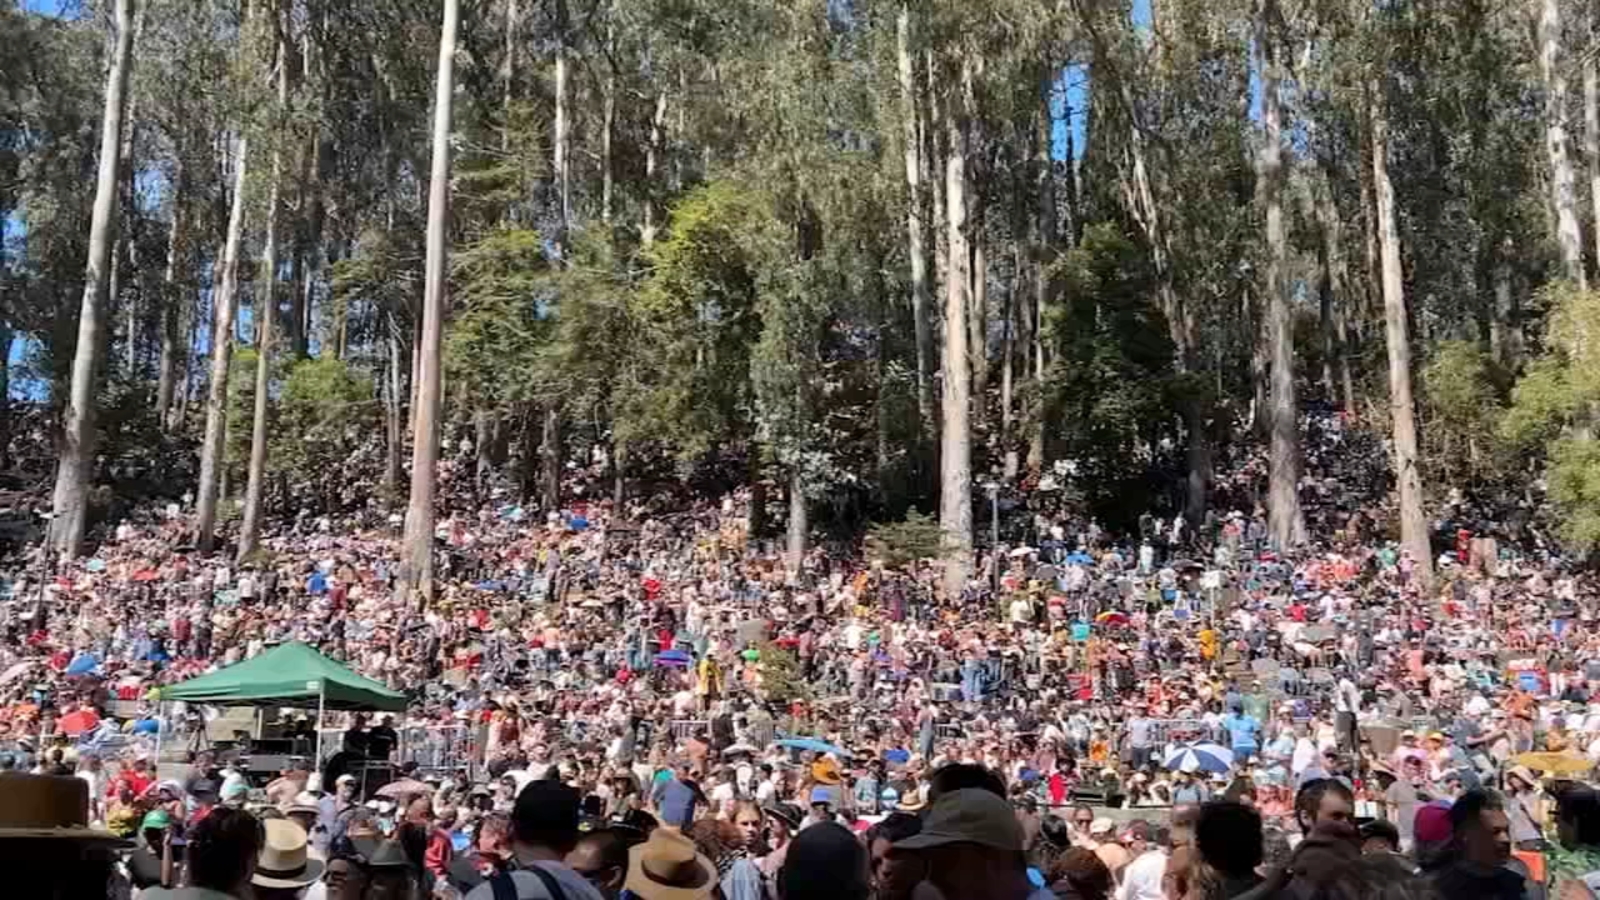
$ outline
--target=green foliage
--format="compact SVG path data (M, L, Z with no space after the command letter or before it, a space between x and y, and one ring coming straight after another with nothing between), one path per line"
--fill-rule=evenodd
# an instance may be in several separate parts
M949 543L938 521L915 510L909 510L903 521L871 524L864 544L869 559L882 562L886 567L897 568L922 559L941 559L948 547Z
M1509 453L1500 438L1505 411L1503 401L1505 377L1477 341L1447 340L1438 344L1423 370L1423 426L1420 430L1423 442L1423 457L1429 483L1465 486L1496 481L1505 471Z
M1503 437L1524 453L1543 454L1547 459L1548 494L1561 515L1560 527L1564 537L1579 549L1600 547L1600 446L1595 431L1600 425L1600 348L1592 336L1600 326L1600 293L1581 291L1567 284L1556 284L1545 291L1550 310L1544 354L1532 362L1514 389L1512 406L1500 426Z
M1113 225L1104 222L1087 227L1080 243L1058 260L1055 273L1063 286L1063 302L1047 310L1046 337L1057 353L1043 385L1045 421L1087 489L1086 501L1105 520L1120 522L1146 507L1152 472L1160 462L1153 454L1162 437L1173 437L1172 416L1168 415L1170 392L1181 384L1172 381L1172 348L1164 318L1151 302L1153 283L1148 257Z
M762 689L767 701L782 702L809 699L812 695L811 685L804 679L797 653L771 642L765 642L759 646Z
M287 474L298 484L332 487L354 482L354 466L372 435L381 427L381 413L370 378L340 359L324 357L296 362L288 370L279 394L270 458L273 469Z
M634 348L641 358L636 368L638 388L622 401L616 434L624 445L656 440L673 448L680 458L693 459L724 443L748 436L751 432L750 351L761 327L757 314L759 263L745 241L752 232L765 227L771 212L760 198L728 182L714 182L691 192L672 207L668 234L647 251L651 271L635 298L634 317L641 332L651 337Z
M542 237L531 229L504 225L459 248L452 257L452 294L459 310L449 328L445 350L448 379L474 409L501 410L548 395L542 356L553 329L554 296L550 289L547 261Z

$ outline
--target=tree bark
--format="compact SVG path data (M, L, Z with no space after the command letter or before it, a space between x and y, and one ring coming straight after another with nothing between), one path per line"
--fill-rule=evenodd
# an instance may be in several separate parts
M1402 547L1408 552L1424 585L1432 579L1432 558L1419 466L1410 363L1410 350L1400 248L1396 221L1394 193L1387 168L1388 124L1379 83L1373 85L1369 99L1373 175L1378 211L1382 275L1392 423L1393 459L1398 483Z
M196 528L198 548L208 554L214 547L219 481L224 469L227 393L233 338L233 323L237 301L237 271L244 216L248 152L248 139L242 135L237 140L235 179L219 288L213 299L214 318L211 342L211 368L197 492Z
M1583 79L1585 134L1584 148L1589 178L1593 219L1596 260L1600 265L1600 69L1597 65L1596 56L1592 49L1584 54L1582 75Z
M909 2L901 2L897 20L897 48L905 174L907 189L907 243L910 271L910 282L916 353L918 410L924 436L936 434L933 372L933 339L930 322L933 300L929 289L925 237L922 146L924 123L911 47L911 27Z
M569 234L571 223L571 169L570 86L565 2L556 0L556 41L554 75L553 174L556 182L559 220L556 243L564 265L569 251Z
M561 468L562 458L559 408L551 404L542 411L542 431L540 445L541 467L541 505L548 511L560 509Z
M401 584L401 589L429 604L434 597L433 566L435 468L439 452L441 389L441 345L447 269L447 229L450 199L450 149L454 88L453 66L457 39L460 0L444 0L434 104L432 163L430 172L422 336L417 351L421 357L421 374L414 420L412 469Z
M1541 0L1538 24L1539 64L1545 91L1545 144L1551 170L1550 184L1556 221L1556 236L1565 277L1582 291L1587 288L1582 249L1581 231L1576 211L1575 176L1569 154L1566 119L1567 79L1561 64L1561 33L1560 0Z
M1000 390L1000 425L999 442L1002 449L1002 471L1008 483L1017 477L1020 467L1019 453L1013 439L1015 426L1014 406L1016 333L1016 310L1024 265L1020 242L1013 244L1013 276L1005 294L1002 310L1003 327Z
M1257 34L1262 60L1262 119L1265 133L1259 159L1259 183L1265 210L1267 256L1266 273L1267 306L1270 329L1269 351L1270 363L1269 533L1279 550L1288 550L1304 540L1304 524L1297 492L1299 473L1298 409L1295 392L1292 315L1287 274L1288 248L1282 205L1282 192L1285 176L1282 154L1280 79L1281 73L1280 48L1275 34L1276 0L1263 0Z
M92 482L96 435L95 408L111 250L115 239L123 109L131 62L133 0L116 0L117 38L105 92L95 199L92 211L84 290L81 301L69 399L64 413L57 479L54 487L50 545L60 558L69 559L79 555L87 522L88 493Z
M1353 380L1351 371L1347 319L1350 306L1348 276L1344 255L1344 228L1333 194L1334 176L1328 163L1324 161L1321 181L1317 186L1315 216L1318 222L1321 241L1318 253L1321 267L1325 366L1324 378L1330 399L1337 390L1346 412L1353 412L1355 407Z
M387 389L385 393L385 465L383 477L384 494L392 500L397 499L401 470L403 422L402 399L405 393L402 357L404 349L400 334L400 327L391 309L387 314Z
M970 387L967 315L970 304L970 250L967 231L966 135L963 116L953 107L944 115L948 144L945 170L946 244L948 254L942 367L941 488L940 525L949 545L944 569L944 590L947 597L958 597L965 586L971 566L972 528L970 450ZM971 62L962 58L961 94L971 91ZM951 108L961 101L951 97Z
M163 433L169 433L175 427L171 413L176 376L178 352L177 348L180 313L186 302L184 294L179 288L177 275L183 251L184 204L187 191L187 179L181 150L175 157L173 185L170 197L171 219L163 284L160 340L155 407L158 423Z
M788 491L788 518L786 534L786 560L790 573L798 573L803 563L808 532L808 510L800 472L797 468L790 472Z
M658 184L661 152L668 105L668 97L664 89L658 89L645 152L645 185L643 201L643 220L641 228L641 244L644 249L650 247L656 239L659 230L657 203L660 192Z
M1027 468L1038 476L1045 464L1045 426L1042 402L1045 371L1044 334L1044 314L1052 299L1052 286L1049 274L1057 232L1055 184L1051 154L1052 126L1050 103L1052 87L1052 72L1048 67L1041 77L1034 121L1035 213L1034 244L1032 256L1032 324L1028 351L1032 396L1027 461ZM1068 161L1070 167L1071 149L1069 127Z
M614 172L613 143L615 127L617 82L615 62L615 38L614 7L608 7L608 17L606 35L607 56L602 105L601 150L602 187L601 206L601 221L608 226L612 224L614 212Z
M259 545L269 437L270 385L275 323L278 314L276 301L278 225L284 164L282 146L287 136L286 124L289 98L288 43L281 33L286 24L281 22L277 66L277 132L272 154L259 287L255 308L257 362L255 376L252 421L252 436L243 513L236 558L242 562L256 553Z

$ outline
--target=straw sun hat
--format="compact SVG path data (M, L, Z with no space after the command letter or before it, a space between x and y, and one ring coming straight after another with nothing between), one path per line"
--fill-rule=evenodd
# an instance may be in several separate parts
M307 832L297 823L288 819L272 818L264 820L265 841L261 849L252 883L258 886L272 888L294 888L308 886L322 877L324 861L308 857Z
M0 839L55 839L126 846L131 844L108 832L89 828L87 823L88 783L76 777L9 774L0 776L0 796L5 796L5 802L0 804Z
M663 825L655 829L646 841L629 850L629 868L623 888L646 900L700 900L709 896L717 885L718 874L715 866L708 857L698 852L694 843L676 829Z

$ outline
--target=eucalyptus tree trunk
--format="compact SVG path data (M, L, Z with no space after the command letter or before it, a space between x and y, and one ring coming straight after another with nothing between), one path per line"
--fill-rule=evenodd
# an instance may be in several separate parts
M606 36L607 55L606 72L603 88L601 137L601 160L602 180L601 213L602 222L608 226L612 224L614 201L614 175L613 142L615 128L617 83L616 70L612 61L615 51L615 39L614 8L608 8L608 18Z
M421 365L413 438L413 452L409 506L406 521L401 590L428 603L433 599L433 564L435 469L439 452L441 391L441 347L447 271L447 232L450 198L450 149L454 88L453 70L459 15L459 0L444 0L436 83L427 228L422 336L418 346Z
M259 287L255 307L257 362L255 376L252 421L252 436L243 514L236 557L242 561L255 554L259 545L269 437L270 377L275 338L278 224L284 166L282 148L285 139L288 104L288 45L280 33L277 62L277 113L270 174Z
M790 472L788 490L788 514L786 534L786 562L791 572L798 573L803 563L809 526L807 503L803 488L803 481L799 467L795 466Z
M213 300L214 318L211 342L211 367L197 491L196 528L197 547L207 554L214 548L219 485L225 466L226 406L233 337L233 325L237 301L237 271L244 215L248 152L248 139L242 135L238 139L235 167L235 178L219 287Z
M668 97L664 89L658 87L645 153L645 188L643 202L643 220L641 228L641 245L646 248L652 245L658 234L658 215L657 204L660 191L658 183L668 104Z
M540 445L541 467L541 486L540 495L542 506L547 510L555 510L560 508L561 465L562 461L560 419L559 409L552 403L544 408L542 416L542 431Z
M1349 286L1344 254L1344 228L1332 191L1334 183L1333 176L1324 163L1323 177L1316 193L1314 214L1320 234L1319 261L1322 268L1322 289L1325 312L1325 378L1330 397L1337 389L1344 409L1354 413L1355 403L1347 320L1349 313Z
M117 37L105 92L95 199L92 211L85 276L68 401L64 414L50 536L52 549L63 559L78 556L86 527L88 495L92 478L96 436L95 401L103 334L110 256L115 237L123 110L131 62L133 0L116 0Z
M1585 52L1582 71L1583 83L1585 132L1584 145L1591 197L1596 259L1600 262L1600 72L1594 52Z
M571 222L571 160L570 87L565 2L557 0L557 38L554 66L553 174L556 182L559 218L557 243L564 264L569 250L569 233Z
M163 283L160 340L155 407L158 423L163 433L170 432L175 426L171 412L177 372L179 319L187 301L179 288L177 274L181 262L187 177L181 150L175 157L172 192L170 196L171 218Z
M1569 153L1566 121L1567 79L1561 64L1561 33L1560 0L1538 0L1540 7L1538 22L1539 64L1545 91L1545 143L1551 171L1550 185L1556 221L1556 235L1565 277L1580 289L1587 289L1582 249L1581 231L1576 210L1575 176Z
M948 142L945 172L946 246L948 251L942 368L941 487L940 525L949 546L945 554L944 590L947 597L958 597L964 588L970 569L972 544L970 378L967 317L970 306L970 248L968 239L967 144L963 98L971 91L972 63L963 57L959 97L950 97L944 117Z
M1268 416L1270 430L1268 507L1270 536L1276 547L1286 551L1304 539L1304 523L1298 497L1299 459L1298 412L1295 392L1292 320L1287 272L1289 250L1281 200L1285 176L1282 152L1280 80L1281 72L1280 49L1272 22L1276 19L1276 0L1263 0L1256 41L1261 53L1263 142L1258 161L1258 178L1264 206L1267 254L1265 283L1269 329L1270 389Z
M1380 85L1373 84L1369 100L1373 177L1377 202L1392 422L1393 458L1398 484L1402 548L1408 551L1424 584L1432 579L1432 558L1418 458L1407 314L1393 188L1387 168L1388 131L1387 112L1383 104Z
M401 468L403 422L402 397L405 393L402 358L404 351L399 325L393 311L389 310L386 317L387 374L385 396L385 464L382 483L386 497L397 497Z
M949 259L946 206L946 176L947 153L944 145L948 131L947 122L950 112L945 105L933 99L932 94L940 80L936 76L931 49L923 48L925 75L924 83L929 95L922 145L924 149L922 161L923 181L930 188L931 218L934 241L933 254L934 264L933 293L942 290L947 283Z
M925 119L922 111L911 47L909 2L901 2L897 21L897 56L905 172L907 187L907 243L910 271L910 283L917 361L917 391L919 415L924 435L934 435L937 427L934 414L935 393L933 378L933 339L930 322L933 300L929 289L925 237L922 144Z
M1027 468L1036 474L1042 471L1045 460L1045 433L1042 403L1042 388L1045 372L1044 335L1044 315L1052 296L1049 272L1057 228L1055 188L1050 151L1053 123L1050 107L1053 76L1048 67L1041 78L1034 118L1035 219L1031 266L1033 288L1030 345L1027 350L1033 398L1028 439ZM1069 165L1072 149L1068 144Z
M1015 426L1014 402L1015 386L1015 363L1017 319L1016 309L1022 285L1021 274L1024 270L1020 241L1013 244L1013 276L1004 296L1001 318L1003 324L1000 387L1000 445L1002 449L1002 476L1009 482L1018 475L1020 467L1019 453L1013 439Z

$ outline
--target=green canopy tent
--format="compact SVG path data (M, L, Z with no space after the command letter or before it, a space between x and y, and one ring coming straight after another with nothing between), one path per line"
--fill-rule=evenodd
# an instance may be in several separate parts
M326 709L344 710L373 710L403 712L407 706L406 696L358 674L300 642L290 642L276 647L253 658L161 689L159 700L239 706L291 706L316 707L318 711L318 741L320 745L323 713Z

